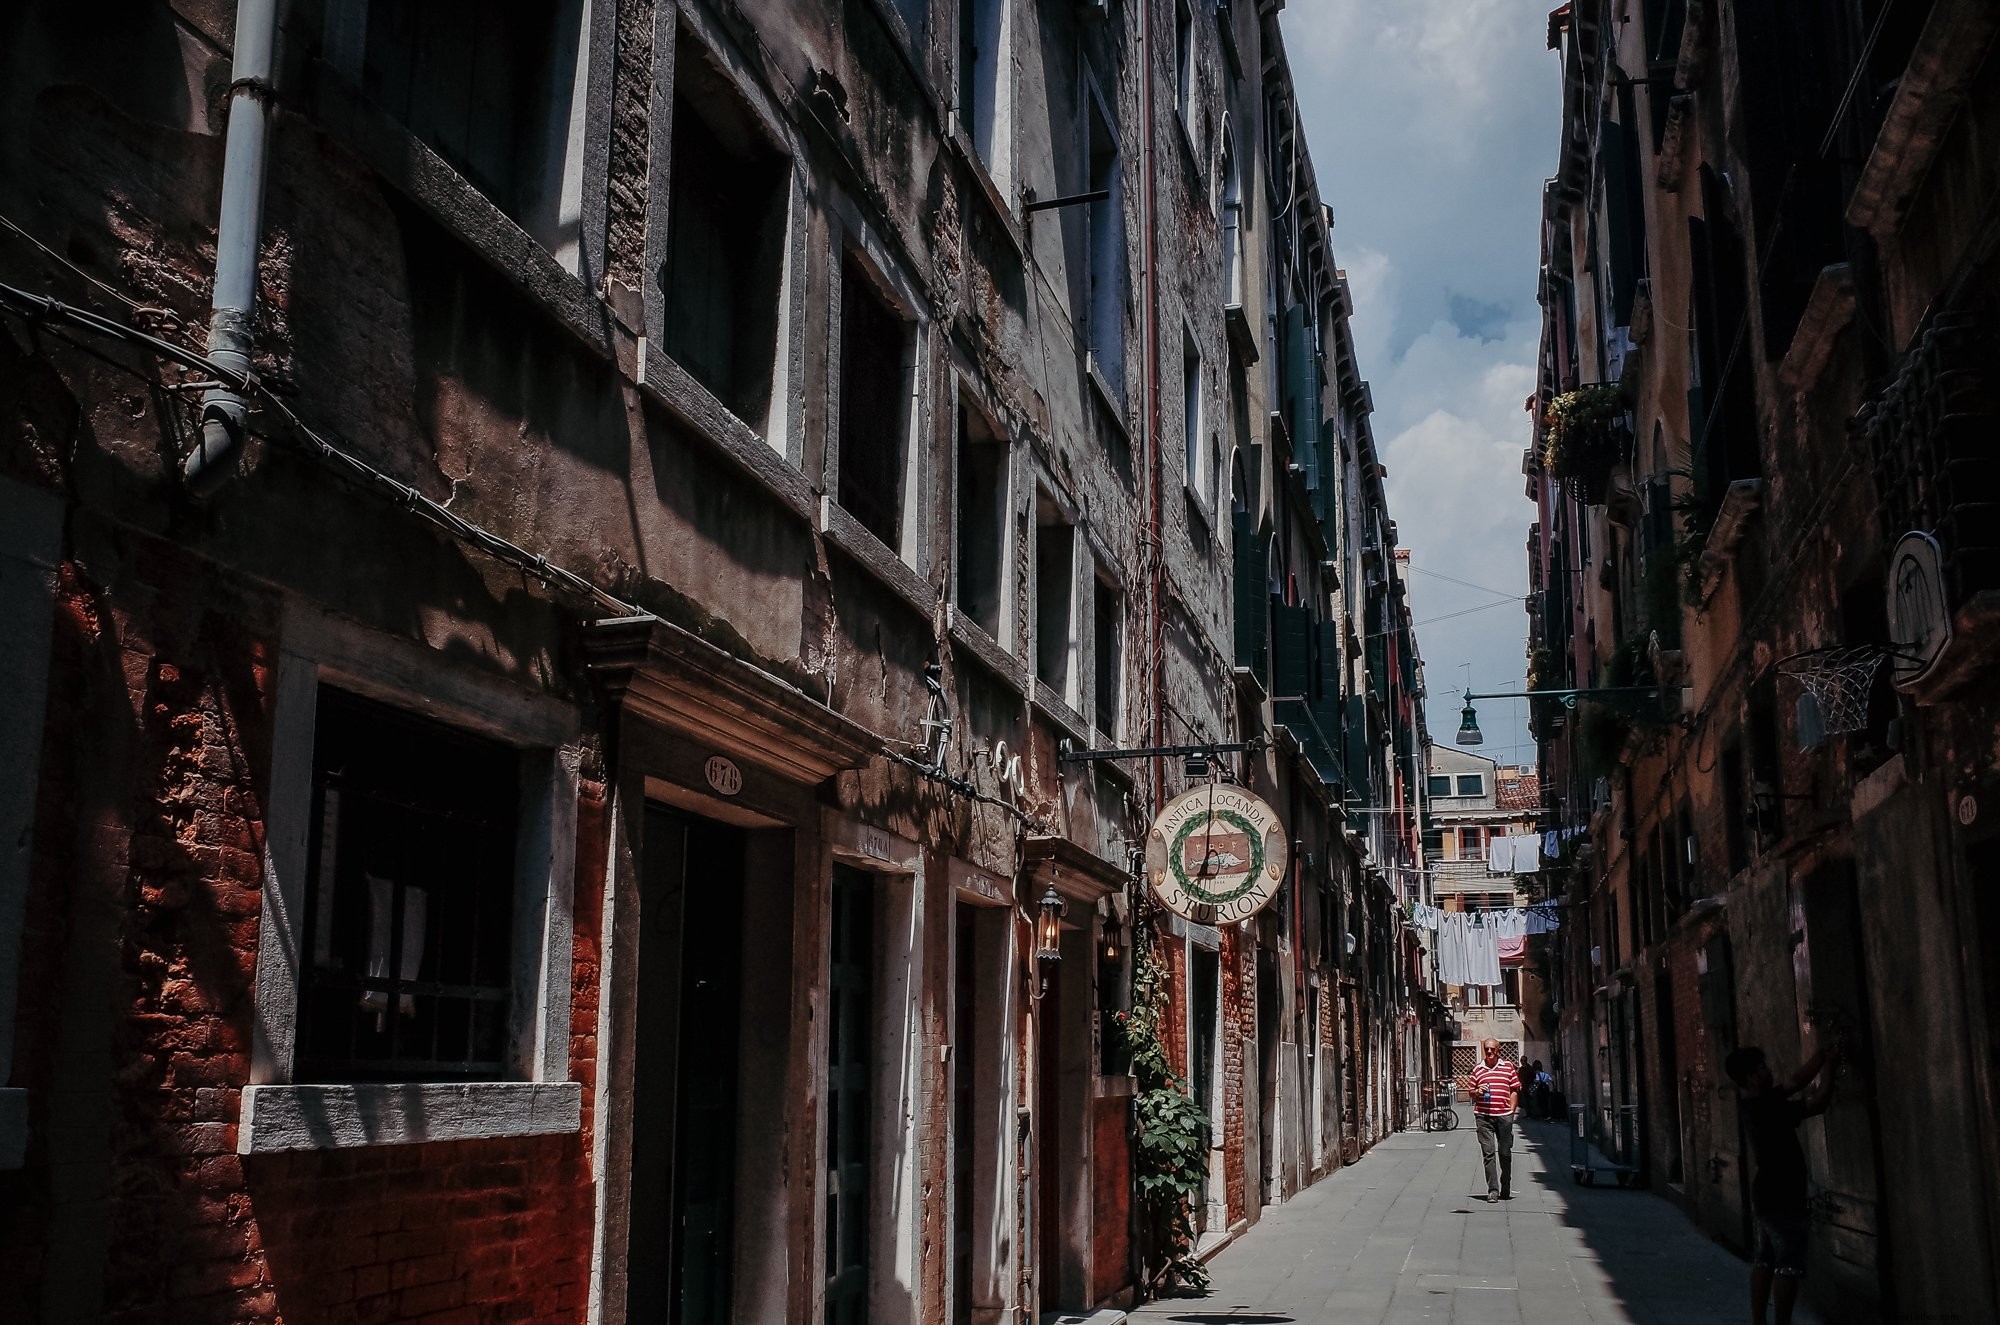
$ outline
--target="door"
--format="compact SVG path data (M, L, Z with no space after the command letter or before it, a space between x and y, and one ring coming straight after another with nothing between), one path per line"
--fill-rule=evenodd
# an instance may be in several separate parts
M629 1227L627 1319L681 1325L727 1325L732 1311L736 1093L745 840L741 830L650 804L645 816L641 869L641 928L634 1074L631 1212Z
M828 1003L828 1063L825 1089L827 1165L825 1247L826 1261L825 1319L828 1325L865 1325L868 1308L870 1051L874 949L873 877L843 865L833 866L830 936L831 958Z
M955 904L954 1029L951 1043L953 1108L952 1183L953 1251L952 1325L970 1325L972 1309L972 1279L974 1268L975 1100L974 1007L975 987L975 912L971 906L959 901Z

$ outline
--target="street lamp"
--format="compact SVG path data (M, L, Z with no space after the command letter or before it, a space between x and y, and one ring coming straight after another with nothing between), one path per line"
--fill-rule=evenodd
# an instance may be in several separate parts
M1483 744L1483 736L1478 725L1474 701L1493 699L1550 699L1559 702L1566 710L1576 710L1579 700L1586 699L1605 703L1657 701L1666 693L1661 686L1632 686L1533 690L1476 694L1469 691L1464 692L1460 726L1455 742L1462 746Z
M1102 958L1106 963L1114 965L1121 960L1124 950L1124 926L1114 912L1105 918L1102 928Z

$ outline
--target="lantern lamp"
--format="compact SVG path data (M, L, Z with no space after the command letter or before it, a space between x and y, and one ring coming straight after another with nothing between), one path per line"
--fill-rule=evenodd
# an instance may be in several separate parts
M1104 961L1114 965L1122 959L1124 952L1124 926L1115 913L1105 917L1102 928L1102 956Z
M1483 744L1483 735L1479 727L1476 711L1468 694L1461 711L1461 724L1456 736L1456 744L1463 746L1474 746Z
M1062 899L1051 884L1038 904L1035 931L1036 935L1035 958L1040 962L1054 962L1061 960L1060 943L1060 923L1065 909Z

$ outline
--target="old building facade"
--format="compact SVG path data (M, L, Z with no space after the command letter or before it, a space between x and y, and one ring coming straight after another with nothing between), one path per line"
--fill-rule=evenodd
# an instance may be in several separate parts
M1208 1248L1393 1129L1439 1012L1400 909L1420 857L1421 678L1327 214L1299 130L1275 3L737 0L523 5L160 0L111 31L71 7L30 2L0 19L1 572L8 684L0 701L0 1288L33 1319L1022 1321L1151 1292L1161 1256L1134 1198L1133 1082L1110 1027L1142 941L1168 971L1172 1062L1213 1122L1211 1177L1195 1223ZM1151 904L1134 871L1147 823L1169 796L1224 775L1276 805L1294 838L1293 873L1273 906L1243 926L1201 926ZM1120 750L1220 745L1208 769Z
M1562 5L1549 19L1565 88L1560 169L1544 193L1542 358L1528 484L1539 513L1531 538L1531 669L1542 687L1626 687L1574 711L1538 707L1548 827L1563 829L1568 908L1559 971L1563 1085L1592 1133L1727 1244L1747 1245L1751 1167L1723 1057L1737 1046L1763 1047L1781 1075L1829 1044L1844 1051L1830 1110L1805 1126L1813 1210L1809 1289L1825 1319L1991 1318L2000 1311L1996 1035L1992 594L1990 440L1994 406L1996 13L1981 3L1647 3Z

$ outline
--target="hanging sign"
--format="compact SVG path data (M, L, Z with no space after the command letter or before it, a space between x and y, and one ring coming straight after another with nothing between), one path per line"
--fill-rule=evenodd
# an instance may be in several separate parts
M1904 534L1892 551L1885 603L1890 637L1897 651L1892 661L1892 679L1897 686L1908 686L1924 678L1952 638L1952 620L1947 606L1941 549L1936 539L1921 530Z
M1240 788L1211 783L1185 793L1167 805L1153 823L1146 840L1146 873L1156 896L1174 913L1201 924L1237 923L1251 917L1269 903L1282 883L1288 862L1288 839L1275 811L1261 799Z

